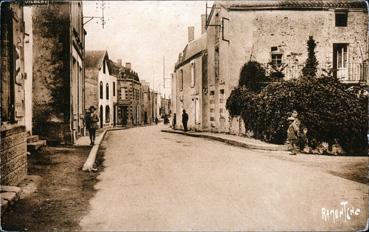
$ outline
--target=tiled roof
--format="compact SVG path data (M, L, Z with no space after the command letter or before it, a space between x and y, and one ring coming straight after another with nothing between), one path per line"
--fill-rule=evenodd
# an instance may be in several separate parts
M111 60L110 59L108 63L110 64L111 70L111 75L116 76L114 77L119 77L120 71L125 69L125 67L122 67L124 66L117 64L119 63L116 63Z
M102 62L107 52L105 51L86 51L85 56L85 67L88 68L95 68L100 69L102 65Z
M293 8L293 9L300 8L362 8L366 9L366 5L364 0L259 0L261 1L255 0L245 0L241 1L215 1L225 7L230 9L255 8L275 8L279 9L280 8L284 9Z
M140 81L138 75L134 70L130 69L128 69L122 65L119 64L111 60L109 60L109 64L111 69L111 75L112 75L118 78L128 79L134 80L139 82ZM122 74L124 75L121 75Z
M182 53L182 56L179 58L176 66L181 66L181 64L185 63L194 56L205 50L206 50L207 36L206 32L205 34L202 34L201 37L188 43L184 49Z

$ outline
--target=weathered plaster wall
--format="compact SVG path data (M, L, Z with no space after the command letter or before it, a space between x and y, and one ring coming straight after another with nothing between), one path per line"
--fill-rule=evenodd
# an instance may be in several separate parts
M202 130L202 93L202 62L202 55L200 55L180 67L176 71L176 75L177 79L176 83L177 89L177 101L176 105L177 123L177 127L183 128L182 121L182 109L186 110L187 114L189 115L188 128L192 130ZM192 88L191 83L191 72L192 64L194 64L195 70L195 84ZM183 89L182 91L179 89L180 83L179 84L181 73L183 70ZM195 108L196 109L197 119L195 116ZM196 103L194 102L197 97Z
M264 64L271 62L271 47L278 47L283 54L283 62L291 66L303 66L307 56L307 49L306 42L311 35L317 43L316 54L321 68L332 67L333 59L333 43L348 43L348 62L358 64L368 59L367 43L368 21L367 13L362 11L348 11L348 27L335 27L335 10L323 11L299 10L272 10L238 11L227 11L223 9L218 11L218 20L215 12L210 24L221 24L222 16L229 19L224 30L224 37L231 42L224 41L216 34L221 32L219 27L207 27L209 63L208 67L209 81L209 93L214 93L209 95L209 106L210 122L213 131L220 132L234 132L235 129L227 110L225 110L225 103L223 99L227 99L233 88L238 85L239 75L242 67L250 58ZM216 77L216 62L219 62L219 81ZM217 60L216 49L217 45L219 49L219 59ZM286 79L297 76L286 75ZM221 93L224 88L224 97Z
M86 68L85 71L85 104L87 109L91 106L98 108L99 104L98 105L99 93L99 89L100 87L98 81L98 75L99 71L95 68Z
M33 34L34 38L33 57L34 62L33 71L33 109L34 131L42 137L48 140L62 142L60 143L70 142L70 114L70 53L69 28L70 24L69 19L69 5L65 4L53 4L34 7L33 13Z

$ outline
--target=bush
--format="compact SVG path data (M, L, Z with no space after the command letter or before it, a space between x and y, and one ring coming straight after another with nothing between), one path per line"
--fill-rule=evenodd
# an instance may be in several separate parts
M258 62L254 61L249 61L243 66L241 70L239 82L239 86L242 86L246 87L250 90L255 92L260 91L263 86L263 83L268 82L269 78L266 77L265 70Z
M367 97L360 98L346 90L347 87L334 78L328 77L319 79L311 78L303 78L277 83L272 83L262 90L259 94L255 94L244 88L235 89L227 101L227 108L232 115L241 115L248 130L252 130L257 138L270 142L282 144L286 139L286 131L288 127L288 123L287 119L293 110L297 110L302 123L309 130L308 135L309 141L316 141L316 143L327 142L332 145L335 140L349 153L366 153L367 143L367 107L368 101Z
M231 116L239 116L241 115L241 111L247 109L250 111L252 106L250 105L255 102L255 99L256 95L248 89L247 88L243 86L244 87L235 88L231 93L226 103L226 107L228 110Z

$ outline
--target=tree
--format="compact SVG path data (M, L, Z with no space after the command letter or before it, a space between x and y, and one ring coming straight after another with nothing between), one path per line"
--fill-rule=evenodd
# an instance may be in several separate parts
M317 71L317 67L319 63L317 59L316 58L315 52L316 44L315 39L314 41L313 36L309 36L309 40L307 42L308 53L308 57L305 64L304 68L302 70L303 76L306 77L311 78L315 78L316 76Z

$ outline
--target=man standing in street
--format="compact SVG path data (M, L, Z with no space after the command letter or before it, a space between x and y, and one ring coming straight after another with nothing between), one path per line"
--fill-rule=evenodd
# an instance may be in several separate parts
M188 119L189 119L188 115L185 110L183 110L182 117L182 123L184 128L184 132L187 132L188 129L187 128Z
M174 129L176 129L176 113L173 114L172 127Z
M98 127L99 118L95 111L97 109L93 106L92 105L89 109L91 113L90 118L91 116L91 122L90 126L89 133L91 144L92 145L94 145L95 140L96 136L96 131Z

